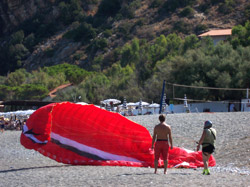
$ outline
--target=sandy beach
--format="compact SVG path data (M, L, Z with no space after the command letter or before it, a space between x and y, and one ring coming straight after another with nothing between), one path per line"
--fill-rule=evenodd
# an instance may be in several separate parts
M191 150L195 150L197 142L201 136L204 120L212 120L217 133L216 151L214 155L217 165L211 168L211 175L205 176L201 174L203 168L191 169L177 169L173 168L169 169L167 175L163 175L163 169L159 169L158 174L153 174L154 168L117 167L101 166L75 166L62 164L48 158L35 151L26 149L20 144L20 137L21 131L6 131L0 135L0 187L25 186L82 186L163 186L243 186L250 186L250 113L235 112L233 113L202 113L168 114L166 122L172 127L174 146L182 147ZM127 118L146 127L152 135L154 125L158 124L158 115L145 115L143 116L132 116Z

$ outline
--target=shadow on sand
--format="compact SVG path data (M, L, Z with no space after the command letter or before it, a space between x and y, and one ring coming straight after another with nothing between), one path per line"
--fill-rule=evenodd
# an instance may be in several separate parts
M126 176L139 175L150 175L154 173L151 172L147 173L143 172L145 173L128 173L117 175L117 177Z
M69 167L71 166L72 168L72 165L59 165L61 166L56 165L54 166L47 166L33 167L24 168L14 169L4 170L0 170L0 173L5 173L14 172L21 171L30 170L41 169L56 168L65 167Z

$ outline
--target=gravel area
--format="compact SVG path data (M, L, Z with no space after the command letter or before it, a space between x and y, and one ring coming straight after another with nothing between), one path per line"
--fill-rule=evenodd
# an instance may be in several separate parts
M101 166L75 166L62 164L48 158L35 151L26 149L20 144L21 131L6 131L2 134L0 133L0 187L19 186L100 186L164 186L162 185L177 186L250 186L250 113L246 112L235 112L233 113L202 113L168 114L166 122L170 125L172 129L174 146L183 147L192 150L196 148L196 141L198 141L201 135L204 121L208 120L212 121L217 132L216 152L214 154L217 164L216 166L211 168L211 176L202 176L202 168L194 169L169 169L167 175L163 175L163 169L159 169L158 174L153 174L154 168L117 167ZM146 127L152 135L154 126L158 123L158 115L145 115L143 116L132 116L128 118Z

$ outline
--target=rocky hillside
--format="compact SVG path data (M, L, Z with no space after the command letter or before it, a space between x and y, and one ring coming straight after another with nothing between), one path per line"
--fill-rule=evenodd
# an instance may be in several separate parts
M56 16L56 11L53 11L53 7L51 7L54 1L55 0L45 0L47 1L41 0L3 0L1 1L0 2L0 29L1 27L0 33L1 35L5 34L9 34L14 28L18 26L23 22L28 19L32 18L34 15L38 13L46 10L50 10L50 14L48 14L48 17L52 16Z
M104 58L109 58L109 54L114 53L114 49L122 46L134 38L146 39L148 41L152 41L162 34L167 35L171 33L176 33L182 37L192 34L198 34L207 30L212 29L231 28L236 25L244 23L249 17L250 4L248 0L211 0L207 1L203 0L188 0L184 1L178 0L135 0L137 1L113 0L64 1L48 0L2 0L0 3L0 28L1 46L6 48L11 46L5 43L10 41L9 36L13 38L13 33L22 30L22 56L18 56L18 60L12 59L6 62L7 57L0 57L0 61L6 61L3 63L14 63L13 67L8 67L4 71L12 71L17 68L24 67L27 69L36 69L39 67L48 66L65 62L76 64L88 69L94 58L101 55ZM94 30L94 35L88 38L79 39L85 34L81 29L80 37L73 37L83 24L88 23ZM33 35L32 42L28 43L30 39ZM13 54L7 51L7 54Z

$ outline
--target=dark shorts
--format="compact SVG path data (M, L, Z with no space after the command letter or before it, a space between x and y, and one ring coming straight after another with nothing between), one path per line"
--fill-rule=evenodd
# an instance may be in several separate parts
M162 155L162 159L165 160L167 160L169 147L168 141L164 140L166 141L157 140L155 144L155 160L159 160L160 156L161 155Z
M207 146L202 148L202 152L205 152L211 154L214 152L215 148L214 146L210 144L210 145Z
M4 125L1 125L1 129L4 129Z

